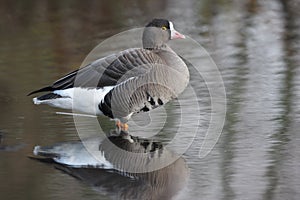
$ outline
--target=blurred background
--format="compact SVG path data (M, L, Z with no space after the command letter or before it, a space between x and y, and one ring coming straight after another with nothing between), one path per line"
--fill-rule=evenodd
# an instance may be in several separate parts
M77 134L72 117L54 114L60 110L44 106L34 106L30 97L25 96L31 91L51 83L70 71L78 68L85 57L94 47L107 38L122 31L143 26L153 18L161 17L171 20L175 25L176 29L197 41L207 50L219 68L226 88L227 98L227 113L225 126L218 143L210 154L201 160L198 156L200 146L197 139L183 156L190 170L190 175L186 186L172 198L181 199L298 199L300 194L300 102L300 2L296 0L202 0L125 0L103 1L90 0L86 1L76 0L0 0L0 182L1 199L111 199L108 195L72 177L44 164L35 162L26 157L32 153L34 145L46 145L78 139ZM206 90L204 83L199 83L199 92L202 97L199 103L203 115L199 132L199 137L203 136L208 125L210 106L209 94ZM169 108L176 114L176 106L171 104Z

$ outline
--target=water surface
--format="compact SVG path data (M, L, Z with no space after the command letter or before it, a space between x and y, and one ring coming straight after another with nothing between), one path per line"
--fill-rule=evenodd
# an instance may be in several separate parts
M227 110L225 126L217 144L211 153L203 159L198 158L201 142L207 129L210 116L210 97L204 82L191 78L191 83L200 97L199 101L201 116L193 116L193 108L191 108L190 122L183 125L187 130L199 128L198 134L193 144L183 156L189 169L189 180L174 199L298 199L300 184L300 134L300 103L300 42L299 38L300 28L299 12L300 4L295 0L291 0L201 1L192 0L182 1L113 1L31 1L1 1L0 10L0 129L1 138L0 149L0 191L2 199L111 199L109 195L50 166L28 159L35 145L47 145L59 142L77 140L78 136L72 117L56 114L59 109L33 105L30 97L26 96L28 92L50 83L79 66L85 57L95 46L108 37L125 30L143 26L152 17L164 17L172 20L179 31L189 36L204 46L216 63L222 75L227 93ZM175 102L166 106L166 111L171 118L165 130L167 139L176 128L180 111ZM112 122L105 118L99 118L105 124L110 127ZM199 120L199 127L191 127L194 119ZM160 116L158 111L156 120L160 122ZM182 97L191 95L186 91Z

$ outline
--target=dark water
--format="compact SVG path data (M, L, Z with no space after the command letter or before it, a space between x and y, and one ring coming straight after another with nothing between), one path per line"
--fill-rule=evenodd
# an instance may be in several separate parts
M201 116L194 118L192 108L189 122L183 125L186 130L198 129L198 134L194 142L182 157L189 169L187 184L178 190L173 199L298 199L300 194L300 133L300 67L300 18L299 14L300 4L295 0L196 1L163 1L159 0L145 1L30 1L0 1L0 140L0 187L1 199L109 199L115 197L111 194L123 190L120 185L110 192L100 190L101 186L81 181L48 165L28 159L35 145L47 145L59 142L77 140L78 136L72 117L54 113L61 110L43 106L35 106L26 94L32 90L50 83L70 71L76 69L91 50L107 37L131 28L143 26L150 18L163 17L172 20L178 30L202 44L210 54L221 72L227 95L227 110L225 126L216 146L205 158L199 158L200 143L207 129L210 116L210 96L203 82L198 82L191 78L191 83L201 97L199 101ZM174 102L166 107L168 115L173 116L165 132L172 132L177 123L177 115L180 111ZM193 127L193 120L199 120L199 126ZM103 123L112 124L105 118L99 118ZM115 184L116 177L112 176L108 180ZM158 111L156 120L160 122L160 116ZM146 192L137 188L137 193ZM189 96L189 90L182 95ZM145 129L149 134L153 130Z

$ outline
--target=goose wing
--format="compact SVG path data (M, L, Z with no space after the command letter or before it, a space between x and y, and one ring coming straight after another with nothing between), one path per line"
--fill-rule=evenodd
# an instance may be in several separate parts
M178 81L182 75L182 73L164 65L157 64L149 71L145 73L135 77L130 78L122 82L117 85L106 94L104 98L100 103L98 107L103 113L105 115L111 118L117 118L124 122L125 122L130 118L132 114L142 112L147 112L160 106L166 103L172 99L176 98L182 89L178 87Z
M62 90L75 87L92 88L102 88L106 86L114 86L132 77L138 76L147 72L151 69L153 65L158 64L163 64L164 62L158 55L151 51L145 49L137 48L122 51L119 53L108 56L97 60L80 69L74 71L68 74L56 81L51 85L34 91L27 95L29 95L40 92L53 91L58 90Z

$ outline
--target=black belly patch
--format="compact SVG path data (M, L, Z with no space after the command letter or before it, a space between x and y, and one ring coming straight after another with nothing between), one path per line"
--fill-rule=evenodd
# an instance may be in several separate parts
M146 105L139 111L148 112L150 110Z
M158 99L158 103L159 105L163 105L164 104L162 100L159 98Z
M155 102L153 98L151 97L150 97L148 102L153 106L155 105Z
M162 100L159 98L152 97L147 91L146 94L147 102L144 103L144 107L141 108L140 111L147 112L160 106L164 104Z

